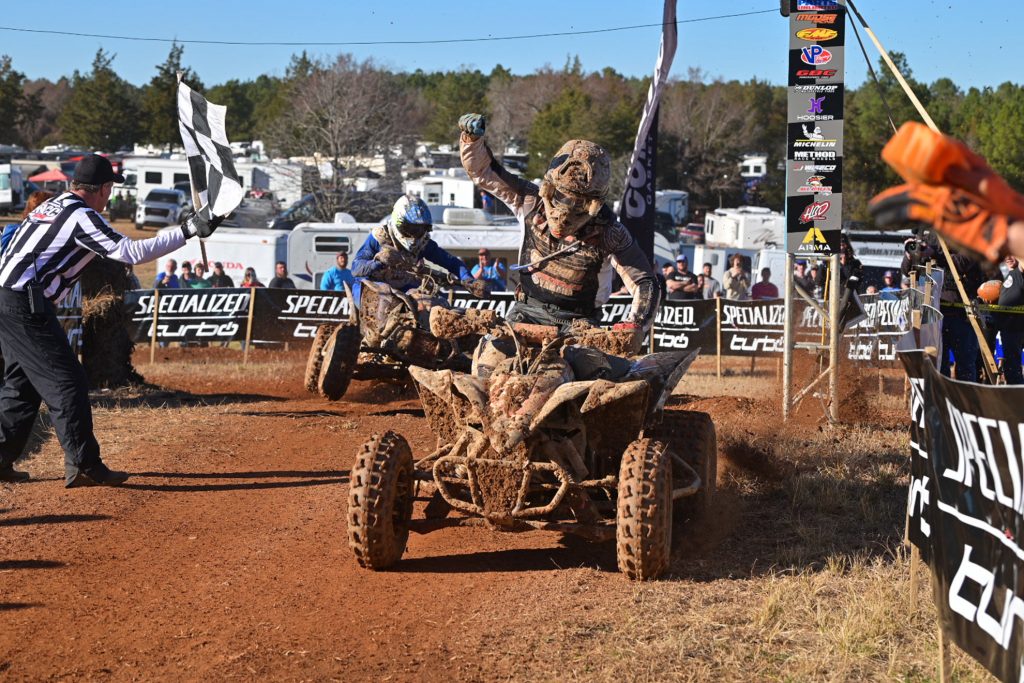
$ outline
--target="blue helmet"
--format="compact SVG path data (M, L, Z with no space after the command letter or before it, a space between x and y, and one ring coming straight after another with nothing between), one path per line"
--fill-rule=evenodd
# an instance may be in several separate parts
M432 219L430 211L426 203L420 198L411 194L406 194L399 198L395 204L388 223L389 233L406 249L411 249L415 243L425 237L430 231L432 227Z

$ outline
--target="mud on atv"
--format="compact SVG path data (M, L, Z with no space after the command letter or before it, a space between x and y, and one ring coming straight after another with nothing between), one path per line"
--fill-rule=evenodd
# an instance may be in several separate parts
M538 348L521 338L514 325L504 338L485 337L475 353L472 372L410 368L438 443L436 450L415 462L408 440L392 430L372 437L359 451L351 471L348 522L348 542L360 565L377 571L393 566L403 554L410 529L422 533L445 526L481 524L504 531L543 529L576 534L593 541L616 540L617 566L629 579L654 579L665 571L670 562L673 510L701 514L709 508L715 491L717 448L714 424L705 412L663 410L666 400L698 352L668 352L631 359L568 343L574 340L556 335ZM426 519L411 521L414 500L427 500Z
M462 283L448 273L420 266L415 272L422 284L406 293L383 283L360 278L354 289L345 284L351 314L349 322L336 325L326 324L318 327L307 361L304 383L305 389L333 401L343 398L352 379L397 379L405 377L408 366L418 366L431 369L450 368L468 369L471 362L470 353L482 334L498 321L494 311L471 309L455 311L441 294L440 285L454 286Z

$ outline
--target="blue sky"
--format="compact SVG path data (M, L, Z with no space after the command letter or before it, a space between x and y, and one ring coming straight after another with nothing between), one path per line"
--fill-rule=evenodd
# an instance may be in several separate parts
M661 0L465 1L352 0L272 2L264 0L181 0L166 2L116 0L95 4L57 0L46 3L46 14L30 2L5 3L0 26L167 38L260 41L426 40L596 29L661 22ZM927 82L946 75L962 86L993 86L1008 80L1021 82L1024 48L1018 30L1024 23L1024 4L1005 2L988 11L967 0L861 0L858 5L887 49L905 52L916 77ZM349 51L361 58L370 57L397 70L445 70L468 66L488 71L499 62L517 73L528 73L548 63L559 68L569 55L578 54L588 72L608 67L631 76L651 73L657 53L659 27L588 35L448 45L309 47L313 55ZM712 77L747 79L754 76L781 84L785 80L787 23L777 12L778 0L738 0L727 2L677 1L679 20L769 8L773 13L682 25L672 75L685 77L689 67L698 67ZM117 53L114 68L135 85L147 82L168 53L169 44L0 31L0 53L11 55L15 67L31 78L68 76L76 68L86 72L98 47ZM248 79L264 73L281 75L291 55L302 47L185 45L185 60L209 86L231 78ZM864 63L851 33L848 39L847 80L856 86L866 78Z

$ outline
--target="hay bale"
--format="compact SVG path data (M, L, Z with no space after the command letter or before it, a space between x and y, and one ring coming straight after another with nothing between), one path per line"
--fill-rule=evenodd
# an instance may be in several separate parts
M82 359L90 385L94 388L113 388L142 383L144 379L132 365L132 354L135 346L127 331L122 295L128 290L130 281L124 264L107 259L95 259L85 270L81 279L82 293Z

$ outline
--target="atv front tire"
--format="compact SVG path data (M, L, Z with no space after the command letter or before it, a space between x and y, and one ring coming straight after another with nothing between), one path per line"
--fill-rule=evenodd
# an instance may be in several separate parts
M395 432L388 431L381 435L374 434L360 449L350 473L350 483L348 521L348 541L357 561L363 567L374 570L383 570L393 565L401 558L407 543L414 498L414 466L410 448L406 440Z
M661 575L669 566L672 535L672 459L664 443L651 439L640 439L629 444L622 457L617 492L616 533L616 553L619 570L632 580L652 580Z
M320 372L318 387L320 395L332 401L337 401L343 397L348 388L357 365L362 336L357 325L343 324L336 328L326 343L323 353L323 362Z
M320 374L323 363L323 350L336 326L332 324L323 324L318 326L316 334L309 352L304 378L304 387L311 393L317 394Z

